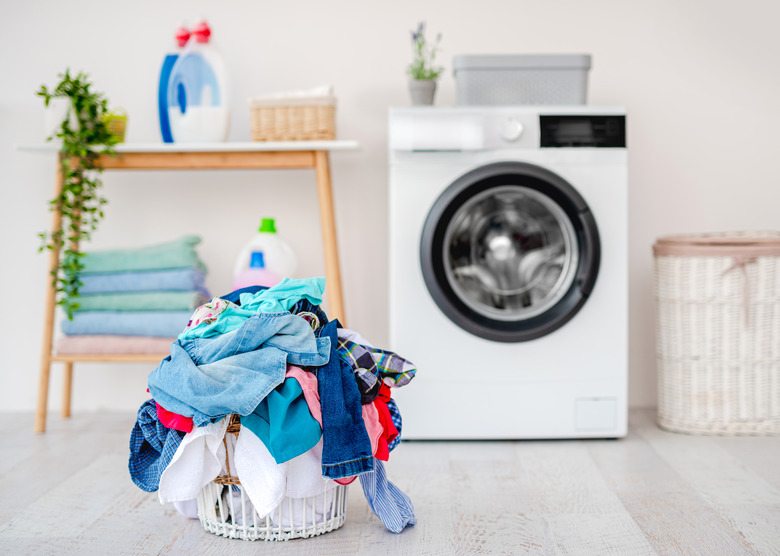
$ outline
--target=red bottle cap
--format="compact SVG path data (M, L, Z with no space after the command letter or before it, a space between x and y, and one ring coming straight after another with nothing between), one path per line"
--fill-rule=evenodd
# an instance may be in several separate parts
M203 21L197 25L193 28L192 33L196 40L200 43L207 43L211 34L211 30L207 23L208 22Z
M179 47L184 47L188 41L191 35L189 31L184 27L182 26L177 29L175 36Z

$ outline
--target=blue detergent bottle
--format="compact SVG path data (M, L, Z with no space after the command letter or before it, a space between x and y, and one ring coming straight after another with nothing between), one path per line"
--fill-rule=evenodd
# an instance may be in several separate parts
M176 62L191 36L189 31L182 25L177 31L175 36L177 47L173 51L168 53L164 58L160 74L158 89L158 109L161 133L163 142L168 143L173 143L174 139L171 131L169 116L168 95L169 82L171 74Z
M173 142L221 142L227 140L230 120L229 99L225 65L223 59L210 42L211 30L206 22L202 22L192 29L193 40L176 60L171 70L167 91L168 118Z

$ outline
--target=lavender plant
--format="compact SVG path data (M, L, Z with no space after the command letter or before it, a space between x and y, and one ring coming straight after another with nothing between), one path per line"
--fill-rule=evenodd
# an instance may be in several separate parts
M416 30L411 32L412 47L413 53L413 62L407 67L407 72L413 79L420 80L436 80L445 68L434 65L436 53L438 51L442 36L441 33L438 34L434 43L430 44L427 41L425 35L425 22L420 22Z

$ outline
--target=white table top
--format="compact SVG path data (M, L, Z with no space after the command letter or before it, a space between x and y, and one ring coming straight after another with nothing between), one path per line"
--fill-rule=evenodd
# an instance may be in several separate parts
M251 142L188 143L122 143L115 146L116 153L124 153L203 152L247 152L280 151L353 150L359 148L359 143L354 140L334 140L332 141L296 141L274 142L261 141ZM52 142L47 143L15 145L17 150L33 152L48 153L59 151L59 144Z

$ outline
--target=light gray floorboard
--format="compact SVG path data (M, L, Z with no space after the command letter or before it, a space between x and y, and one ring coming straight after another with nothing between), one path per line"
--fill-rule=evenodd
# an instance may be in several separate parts
M110 413L78 414L66 421L51 415L46 435L33 435L31 414L0 414L0 554L179 554L188 556L233 554L380 555L522 554L780 554L780 437L708 437L667 433L655 427L653 411L642 410L631 413L629 436L620 440L440 442L404 442L392 455L387 467L389 478L413 499L418 524L398 535L388 532L368 507L358 482L350 488L348 517L343 528L315 538L284 543L248 542L221 538L204 531L197 520L187 520L132 484L127 473L127 446L134 415Z

